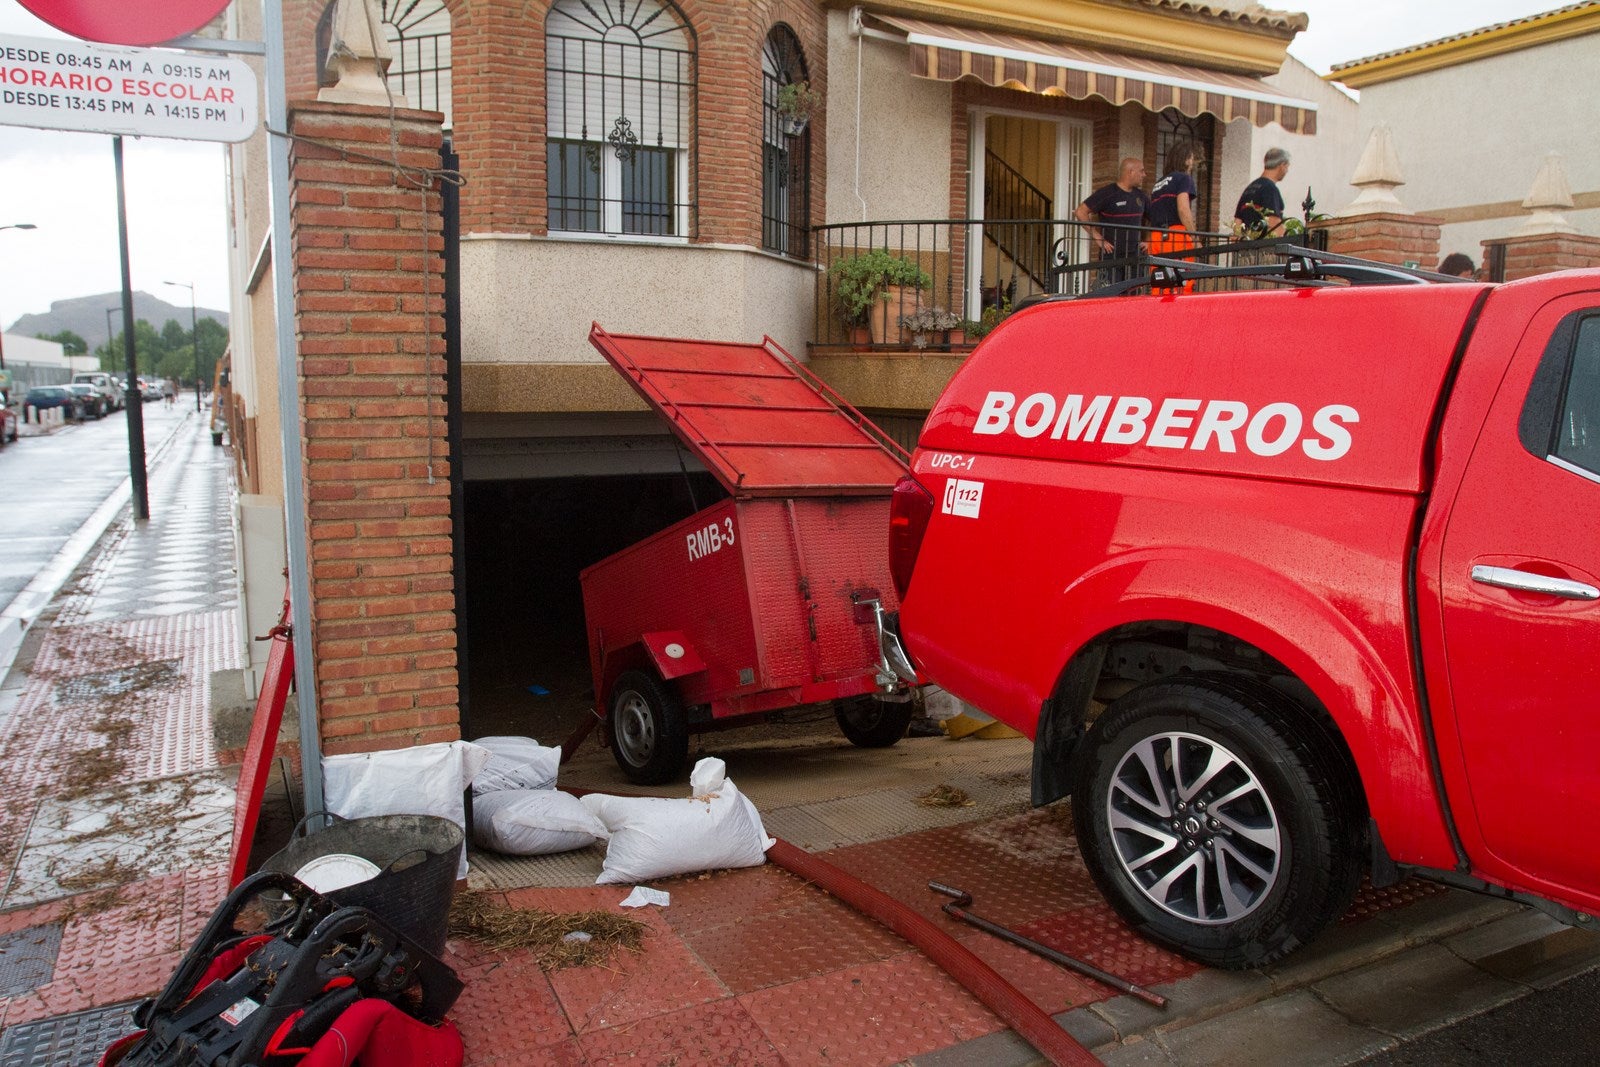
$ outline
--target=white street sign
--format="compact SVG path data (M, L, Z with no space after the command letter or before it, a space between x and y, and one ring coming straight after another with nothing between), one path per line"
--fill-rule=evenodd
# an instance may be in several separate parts
M257 129L258 85L254 70L235 57L148 48L133 48L0 34L0 125L209 141L236 142L248 139Z

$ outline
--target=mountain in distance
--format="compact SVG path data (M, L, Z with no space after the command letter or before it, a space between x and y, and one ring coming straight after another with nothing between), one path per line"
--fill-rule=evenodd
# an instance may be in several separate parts
M4 330L8 333L30 337L41 334L54 335L63 330L71 330L86 340L91 352L108 341L106 310L112 309L111 328L114 335L120 335L123 329L120 291L53 301L49 312L25 314ZM175 320L187 331L190 326L190 307L174 305L143 291L135 291L133 295L134 318L147 320L159 333L169 319ZM197 319L212 318L226 328L230 319L226 311L198 307L195 312Z

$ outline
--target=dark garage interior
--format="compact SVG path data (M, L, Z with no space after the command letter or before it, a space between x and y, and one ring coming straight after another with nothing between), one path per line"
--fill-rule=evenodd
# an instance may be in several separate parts
M533 737L543 744L559 744L593 705L579 576L580 570L727 496L711 474L688 473L467 482L465 486L465 573L462 618L463 738L508 734Z

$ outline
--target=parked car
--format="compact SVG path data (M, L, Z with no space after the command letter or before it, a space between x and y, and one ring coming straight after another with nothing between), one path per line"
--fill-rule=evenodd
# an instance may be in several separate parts
M104 417L111 410L106 397L93 386L85 383L74 383L66 386L79 400L78 414L80 418L93 418L97 420Z
M143 401L159 401L163 399L163 393L160 381L155 379L140 379L140 395Z
M108 412L122 409L125 401L124 392L118 380L110 374L103 372L81 372L73 376L73 384L85 384L91 386L104 402L104 411Z
M7 404L0 402L0 448L7 443L16 441L19 434L19 419L17 413Z
M57 408L63 409L65 418L74 420L82 417L82 402L80 396L66 385L38 386L30 389L24 399L24 409L31 407L39 411Z
M926 420L908 477L895 492L890 554L903 609L884 641L909 668L1034 738L1032 800L1040 805L1070 794L1081 855L1108 901L1144 936L1216 967L1257 967L1295 950L1343 913L1365 872L1379 888L1411 875L1530 904L1566 922L1589 926L1600 908L1600 723L1593 709L1600 608L1600 270L1564 272L1491 287L1303 253L1274 268L1279 289L1049 300L1013 313L963 364ZM1159 280L1208 277L1202 267Z

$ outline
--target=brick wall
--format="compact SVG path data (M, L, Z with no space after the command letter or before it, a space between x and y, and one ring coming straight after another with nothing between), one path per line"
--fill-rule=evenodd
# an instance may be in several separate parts
M1497 239L1482 242L1486 262L1492 247L1498 246L1504 249L1505 265L1504 281L1509 281L1567 269L1600 267L1600 237L1577 234L1545 234L1526 237Z
M291 116L291 221L301 378L305 491L311 577L311 614L319 715L325 752L334 753L405 747L458 738L459 720L443 347L442 244L439 196L397 175L389 160L417 170L438 167L441 137L437 114L399 111L392 136L388 108L304 103Z
M1356 256L1382 263L1398 265L1411 262L1424 269L1434 269L1439 261L1440 220L1421 216L1378 213L1344 218L1336 218L1317 223L1314 228L1326 230L1329 235L1329 251Z

